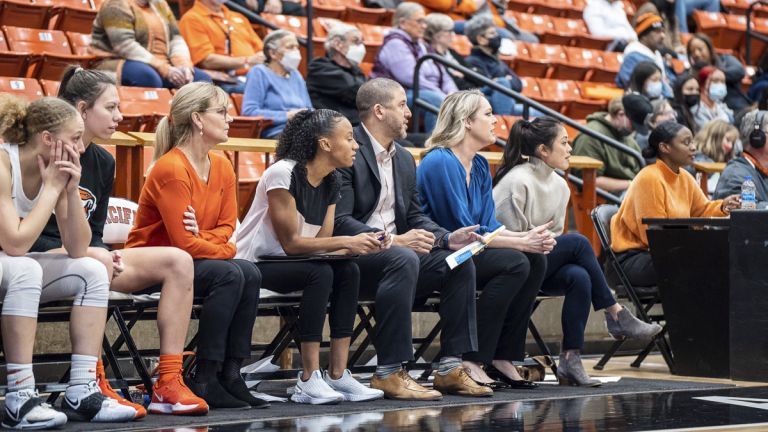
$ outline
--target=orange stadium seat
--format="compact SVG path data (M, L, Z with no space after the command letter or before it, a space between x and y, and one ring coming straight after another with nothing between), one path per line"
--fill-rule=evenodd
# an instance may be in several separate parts
M550 22L541 38L541 42L544 43L566 45L572 45L578 37L588 35L588 31L586 25L582 19L575 19L551 17Z
M706 34L714 41L718 40L720 32L726 28L727 28L727 22L724 15L717 12L710 12L698 10L694 10L693 15L694 20L696 23L698 31Z
M380 8L368 8L361 5L347 5L344 20L348 22L390 26L392 23L392 11Z
M535 99L554 110L567 115L568 104L573 100L580 99L580 93L575 83L569 80L563 80L545 79L539 78L537 80L541 95Z
M595 65L591 75L589 81L594 82L601 82L614 83L616 75L620 69L623 58L623 54L614 52L602 51L600 54L597 65Z
M307 34L307 17L302 17L281 15L277 15L262 13L261 17L273 24L282 29L288 30L296 34L297 36L306 38ZM324 37L327 33L318 19L313 19L313 37ZM263 38L266 34L264 29L260 27L257 28L261 30L261 35Z
M495 115L497 122L494 131L497 137L505 141L508 137L510 132L510 128L508 123L505 118L501 115Z
M523 86L522 93L523 95L533 99L541 99L541 90L538 83L536 78L532 77L524 77L520 77Z
M3 26L3 31L10 49L14 51L33 53L27 71L27 76L36 78L49 79L59 79L65 68L71 64L79 64L84 67L88 67L94 57L88 56L73 55L69 42L64 32L56 30L45 30L7 26Z
M136 131L153 131L160 117L167 115L169 111L172 98L172 94L168 89L162 88L150 88L121 86L117 88L121 103L120 105L124 120L118 125L118 130L125 132Z
M54 4L53 0L31 1L33 0L3 0L0 4L0 25L11 25L23 27L43 29L47 28Z
M527 13L532 13L537 4L536 0L509 0L507 7L507 11L510 13L518 12Z
M506 14L512 17L517 21L518 27L522 30L528 31L535 34L544 34L549 29L553 27L550 17L546 16L524 13L506 12Z
M315 0L313 3L314 15L317 17L324 17L338 19L342 20L346 8L344 0Z
M104 57L112 57L109 53L95 49L91 44L92 36L90 33L80 33L67 31L66 36L70 43L70 46L74 54L85 56L93 56L95 60Z
M583 10L585 6L585 2L582 0L539 0L534 7L533 13L558 17L566 18L581 19L583 15Z
M31 101L44 96L43 90L39 83L36 79L30 78L0 77L0 92L13 94L17 96Z
M746 16L742 15L724 15L726 23L726 28L721 29L718 40L715 41L715 45L722 48L736 49L744 43L744 38L746 31Z
M230 96L230 102L228 108L229 115L233 117L233 121L230 125L229 132L229 136L243 138L258 138L265 127L269 125L271 121L259 116L255 116L251 117L247 116L240 116L235 104Z
M27 70L30 57L30 53L23 53L12 51L11 52L8 46L4 34L0 31L0 76L19 77L24 76Z
M585 80L591 72L592 69L598 64L599 52L589 49L570 47L565 47L564 51L566 55L567 62L556 65L553 72L549 77L552 78L570 80Z
M46 80L39 80L42 89L45 96L56 97L58 93L60 85L60 81Z
M452 48L459 54L465 57L469 55L473 46L467 37L463 35L455 35L453 41L451 48Z
M383 43L384 36L391 30L391 27L368 24L357 24L357 26L361 32L364 43L366 47L366 55L363 61L370 62L374 62L377 54Z
M518 56L515 60L514 67L517 74L522 76L539 77L547 77L553 64L558 64L567 62L567 58L563 48L557 45L539 44L526 44L522 52L518 51Z
M97 3L92 0L56 0L56 5L53 12L55 15L52 28L64 31L72 31L82 33L91 33L92 25L97 13L100 2Z

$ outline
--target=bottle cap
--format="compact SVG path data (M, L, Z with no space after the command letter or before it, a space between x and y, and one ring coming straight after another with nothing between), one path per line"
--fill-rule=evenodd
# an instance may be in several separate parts
M752 176L745 176L745 180L752 180Z

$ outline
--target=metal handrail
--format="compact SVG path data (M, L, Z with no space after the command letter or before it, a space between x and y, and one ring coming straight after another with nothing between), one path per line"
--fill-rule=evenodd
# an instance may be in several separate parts
M430 60L441 64L448 68L454 69L473 80L491 88L513 99L517 102L523 104L523 118L528 120L530 107L531 107L570 126L576 130L631 156L637 160L641 168L646 165L645 159L639 152L613 139L580 124L566 116L518 92L512 90L468 68L455 64L440 56L433 54L426 54L417 60L414 72L413 85L413 119L418 118L418 109L422 108L438 114L439 109L424 101L419 98L420 84L420 69L425 61Z
M747 13L746 32L745 39L746 51L745 55L746 64L752 64L752 37L756 38L761 41L768 43L768 36L752 31L752 14L756 5L760 4L764 5L768 5L768 1L764 0L754 0L748 8Z

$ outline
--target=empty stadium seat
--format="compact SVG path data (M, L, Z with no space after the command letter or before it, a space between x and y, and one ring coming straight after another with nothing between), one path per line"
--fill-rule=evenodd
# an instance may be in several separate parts
M49 21L54 4L53 0L43 0L39 1L25 0L4 0L0 2L0 25L10 25L31 28L46 29Z
M347 5L344 20L348 22L376 25L391 25L392 21L392 11L381 8L368 8L361 5Z
M92 0L56 0L56 4L53 13L54 15L52 28L64 31L72 31L80 33L91 33L92 25L98 10L98 6L101 2L95 2Z
M515 60L514 65L515 72L519 75L524 76L547 78L551 65L567 62L567 57L562 47L556 45L540 44L525 44L518 52L518 56Z
M696 23L698 31L707 34L713 41L717 41L721 30L725 29L728 26L724 16L717 12L710 12L698 10L694 10L693 14L693 18Z
M615 83L615 77L619 70L623 61L623 54L614 52L603 51L599 53L600 55L597 64L593 66L592 74L590 75L589 80L593 82L598 82Z
M544 34L549 29L553 27L552 23L549 16L536 15L525 13L506 12L508 15L516 20L519 28L522 30L528 31L535 34Z
M56 30L46 30L8 26L2 26L9 48L14 51L32 53L26 76L35 78L50 79L60 79L64 69L71 64L79 64L83 67L88 67L94 57L90 56L73 55L69 42L64 32Z
M229 127L229 136L233 137L248 138L258 138L263 129L271 123L271 121L259 116L255 116L251 117L247 116L240 116L235 104L230 96L230 102L228 106L228 114L233 117L233 121Z
M570 80L586 80L590 74L593 68L599 64L599 53L590 49L571 47L565 47L564 51L568 60L555 66L550 78Z
M60 81L46 80L39 80L42 89L45 96L55 97L58 95L58 91L60 86Z
M8 46L4 34L0 31L0 76L17 77L25 76L27 70L30 57L30 53L11 51Z
M0 92L5 93L10 93L30 101L37 99L44 96L43 90L39 83L36 79L30 78L6 77L0 77Z
M121 102L120 106L124 119L118 126L118 130L125 132L136 131L153 131L160 118L168 114L172 100L172 96L169 90L164 88L150 88L119 86L118 93Z
M273 24L282 29L291 31L300 37L307 38L307 17L302 17L281 15L277 15L262 13L261 17ZM324 37L327 33L324 28L317 19L313 19L313 37ZM260 36L264 37L267 33L262 29Z
M541 38L542 43L565 45L572 45L576 41L578 37L583 37L589 35L586 25L582 19L575 19L551 17L544 33Z

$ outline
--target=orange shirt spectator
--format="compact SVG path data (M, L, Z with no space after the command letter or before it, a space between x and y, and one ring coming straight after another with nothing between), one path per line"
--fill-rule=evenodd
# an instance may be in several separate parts
M224 72L234 71L235 75L244 76L250 67L264 62L262 41L253 29L246 17L239 13L232 11L215 0L196 0L194 6L183 15L179 23L180 32L189 46L192 62L200 68Z

